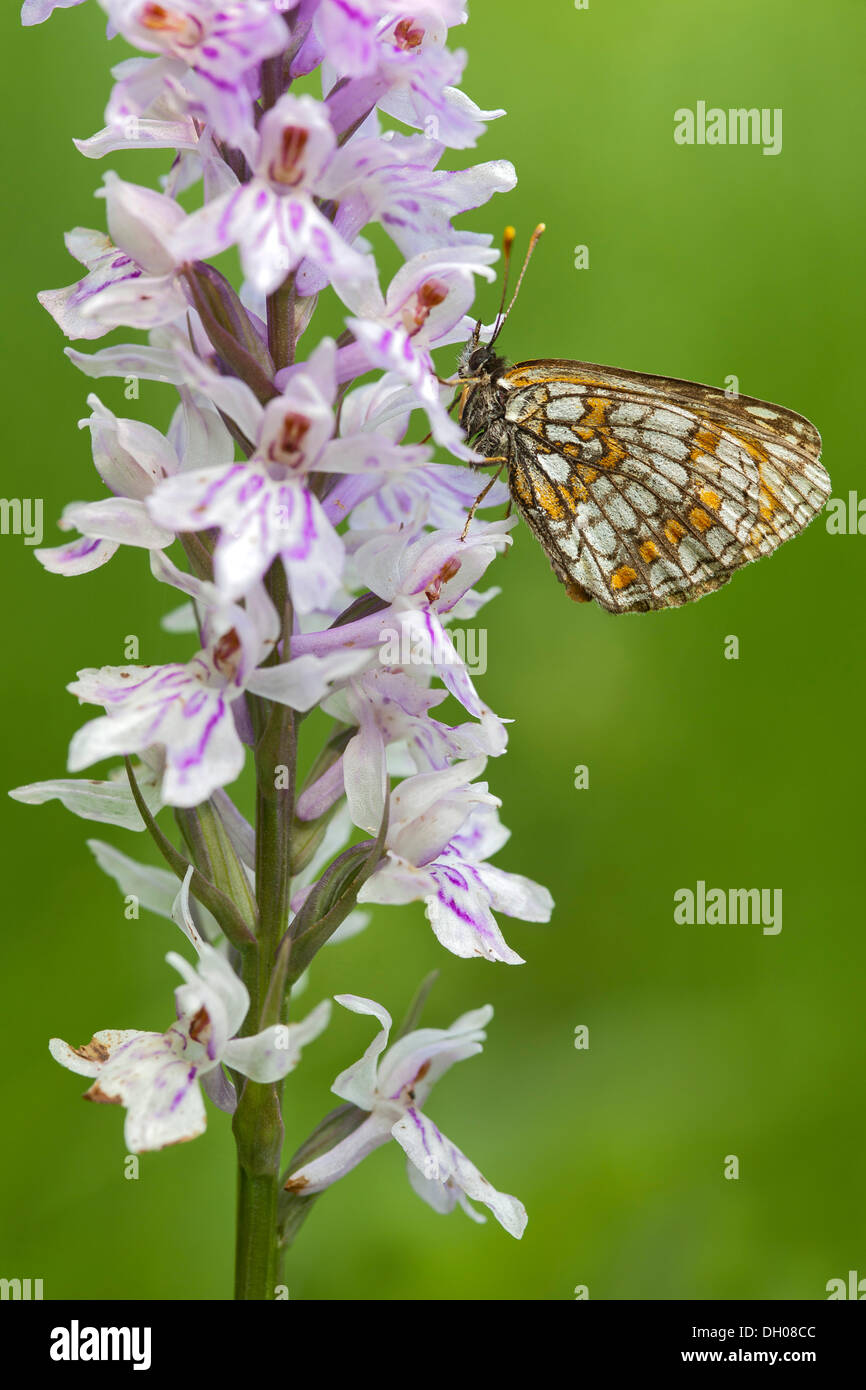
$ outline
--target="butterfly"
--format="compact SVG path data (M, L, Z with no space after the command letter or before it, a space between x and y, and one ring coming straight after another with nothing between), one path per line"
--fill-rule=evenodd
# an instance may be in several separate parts
M609 613L645 612L683 605L723 586L740 567L771 552L807 526L823 507L830 493L830 478L820 462L821 438L811 422L787 409L692 382L568 360L541 359L509 365L493 346L512 306L542 226L534 234L508 311L500 310L489 342L480 343L480 323L461 354L456 383L462 386L458 418L475 450L499 466L488 487L506 466L511 498L539 541L570 597L581 602L595 601ZM506 230L506 259L515 234Z

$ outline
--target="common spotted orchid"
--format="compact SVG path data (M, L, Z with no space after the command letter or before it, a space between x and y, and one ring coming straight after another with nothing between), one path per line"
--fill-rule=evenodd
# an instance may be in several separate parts
M86 418L98 488L63 509L58 528L79 535L36 552L51 576L87 575L120 553L165 587L160 651L80 670L68 690L97 714L71 735L67 772L12 791L26 805L57 800L80 819L149 836L163 861L158 867L100 839L88 845L127 901L178 923L198 963L174 952L176 1020L165 1031L101 1030L82 1048L53 1039L54 1059L91 1082L88 1098L126 1107L125 1146L134 1153L192 1139L206 1127L205 1096L232 1115L238 1158L236 1298L271 1300L280 1261L315 1198L391 1137L406 1151L411 1185L438 1211L486 1206L510 1235L521 1237L527 1218L519 1199L497 1191L425 1113L430 1089L451 1065L480 1052L490 1007L464 1014L448 1029L410 1025L390 1047L391 1015L370 999L339 993L338 1003L379 1020L379 1036L332 1087L345 1106L322 1123L283 1170L283 1129L297 1126L287 1075L328 1022L327 1000L296 1019L297 994L315 988L322 946L344 961L350 936L374 937L381 904L403 904L433 928L444 964L459 956L516 965L523 957L503 939L498 917L545 923L553 907L547 890L499 860L508 839L487 777L507 748L507 720L488 705L465 640L497 589L481 586L489 566L512 543L502 482L482 490L477 455L453 415L454 387L440 352L471 336L477 283L494 279L492 236L460 226L460 216L515 186L514 168L504 159L449 169L448 152L473 146L499 111L483 111L459 88L467 55L450 38L466 22L464 0L429 0L407 15L378 0L98 0L109 30L136 50L115 65L102 130L75 144L88 161L143 150L166 155L157 189L106 172L100 192L108 230L75 229L66 244L86 271L74 285L38 296L73 345L67 355L86 377L104 382ZM78 0L24 0L22 22L34 27ZM147 421L128 417L125 403L147 386ZM66 1035L80 1027L71 998ZM119 327L127 341L96 342Z

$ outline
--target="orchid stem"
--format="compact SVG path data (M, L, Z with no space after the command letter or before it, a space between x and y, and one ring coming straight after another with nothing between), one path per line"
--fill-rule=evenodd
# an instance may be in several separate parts
M246 1081L233 1124L238 1151L237 1214L235 1300L271 1301L275 1298L278 1266L277 1217L280 1161L284 1134L277 1087Z
M256 894L258 906L257 949L246 953L243 968L251 1003L243 1031L249 1033L278 1022L286 1022L285 961L277 962L278 948L288 925L291 875L291 843L294 809L296 742L294 712L284 705L259 699L252 702L256 737ZM282 1084L246 1081L233 1122L238 1159L236 1266L235 1298L239 1300L273 1300L278 1276L278 1213L279 1179L284 1130L282 1116ZM294 617L282 570L277 564L268 576L268 590L282 618L283 651L289 650Z

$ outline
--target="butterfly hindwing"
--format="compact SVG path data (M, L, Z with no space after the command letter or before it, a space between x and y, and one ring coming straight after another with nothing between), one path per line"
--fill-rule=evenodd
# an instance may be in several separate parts
M748 397L731 397L716 388L578 362L545 359L517 364L497 375L496 382L509 449L509 480L514 500L574 597L593 598L610 612L643 611L679 605L722 586L738 567L771 551L810 522L829 496L830 480L819 462L820 438L811 423L792 412Z

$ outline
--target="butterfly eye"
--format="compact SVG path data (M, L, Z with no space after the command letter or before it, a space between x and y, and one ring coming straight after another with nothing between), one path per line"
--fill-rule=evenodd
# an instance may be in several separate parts
M489 348L485 346L474 351L470 356L468 360L468 366L473 370L483 367L489 359Z

